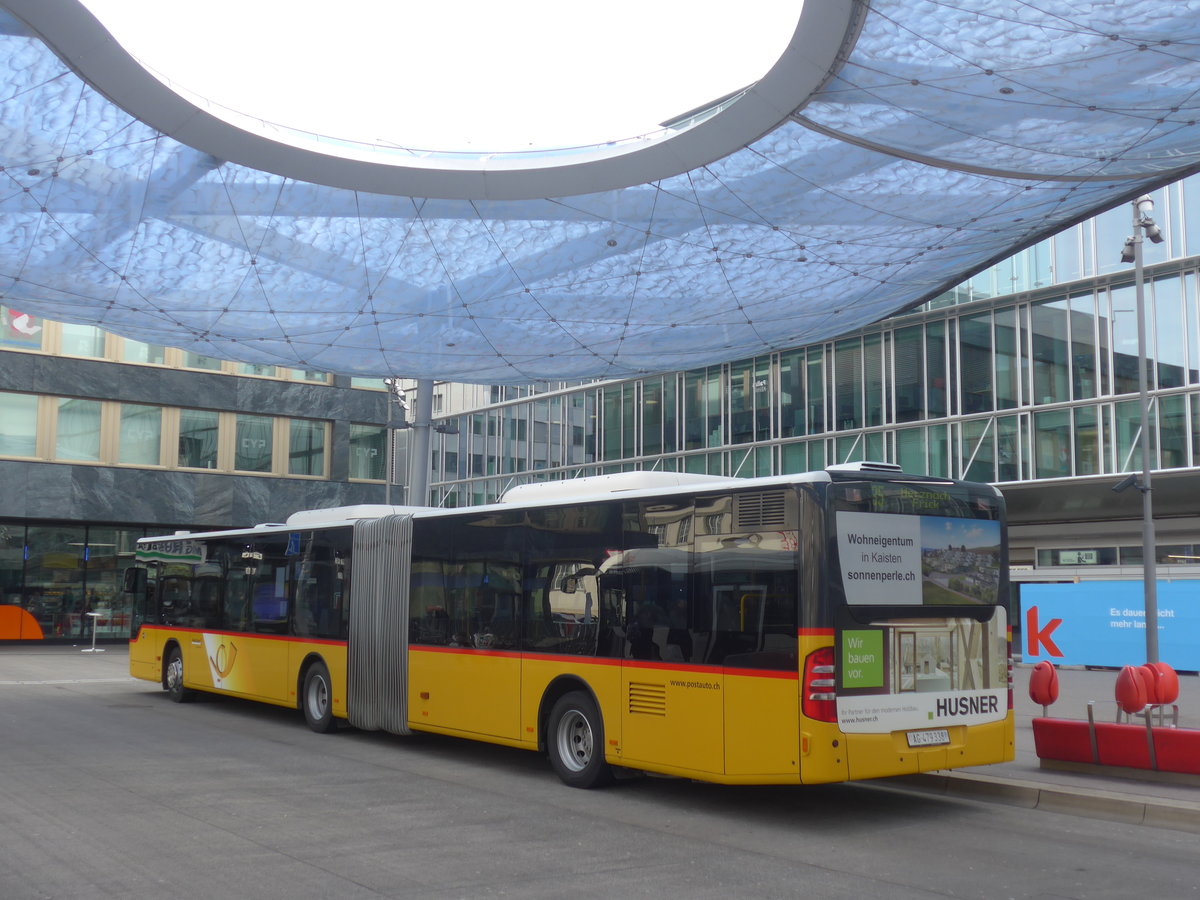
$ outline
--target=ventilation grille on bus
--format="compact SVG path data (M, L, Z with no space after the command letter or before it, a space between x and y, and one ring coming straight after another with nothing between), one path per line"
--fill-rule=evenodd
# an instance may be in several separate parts
M778 491L737 494L736 515L737 530L741 531L749 529L777 527L787 527L787 518L786 491Z
M890 463L877 461L861 461L851 463L833 464L826 466L826 471L837 472L879 472L898 473L903 472L902 466Z
M666 684L655 684L631 682L629 686L628 707L630 714L650 715L662 717L666 716Z

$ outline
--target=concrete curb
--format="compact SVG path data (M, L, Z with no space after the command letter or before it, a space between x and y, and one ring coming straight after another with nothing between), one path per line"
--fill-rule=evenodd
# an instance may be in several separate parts
M966 773L902 776L889 779L884 783L930 793L941 794L1111 821L1150 826L1200 834L1200 802L1181 801L1150 797L1145 798L1093 789L1066 788L1052 784Z

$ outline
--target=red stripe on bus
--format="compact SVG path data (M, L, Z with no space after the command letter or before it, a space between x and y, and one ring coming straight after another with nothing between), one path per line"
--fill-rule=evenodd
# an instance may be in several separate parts
M593 657L571 654L540 653L467 647L453 647L442 645L410 644L409 648L410 652L420 652L454 654L469 656L481 656L522 659L532 659L563 662L582 662L598 665L620 665L624 660L617 658Z
M831 628L798 628L798 636L804 636L831 637L835 635L835 629Z
M618 665L640 669L708 674L717 673L747 677L798 679L798 671L714 666L605 657L591 657L572 654L556 654L435 645L422 645L412 644L409 651L471 655L481 655L491 657L585 663L591 665L613 666ZM142 631L206 634L217 636L244 637L283 642L345 646L348 642L339 640L206 629L152 625L142 625Z
M605 657L591 657L578 655L512 651L501 651L467 647L449 647L441 645L410 645L410 651L470 655L562 662L572 662L593 665L622 666L630 668L660 671L683 672L695 674L718 674L798 680L798 671L714 666Z
M585 662L589 664L608 666L617 666L629 661L620 658L604 657L591 657L574 654L561 654L530 652L520 654L523 658L542 661L555 662Z
M452 647L441 645L409 644L409 650L423 652L478 655L503 658L520 658L525 655L518 651L514 651L468 647Z
M738 668L726 668L722 670L725 675L733 675L745 677L776 678L776 679L795 680L799 679L799 672L795 670L758 669Z
M218 636L241 637L283 642L303 643L342 646L346 646L348 642L342 639L335 639L297 636L281 635L266 633L235 631L159 625L141 625L140 631L154 631L168 633L179 633L206 634Z

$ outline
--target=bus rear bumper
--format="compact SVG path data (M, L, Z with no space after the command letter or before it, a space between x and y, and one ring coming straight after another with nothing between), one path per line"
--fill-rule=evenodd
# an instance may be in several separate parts
M950 743L941 746L913 748L909 746L908 732L900 731L884 734L851 734L844 736L850 781L928 772L1011 761L1014 757L1013 715L1010 711L1006 719L997 722L970 726L955 726L948 728Z

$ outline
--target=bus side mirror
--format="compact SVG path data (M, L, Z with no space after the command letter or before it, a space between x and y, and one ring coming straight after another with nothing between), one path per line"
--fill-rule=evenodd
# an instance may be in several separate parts
M136 566L132 566L125 569L123 574L122 593L141 594L145 592L147 584L147 574L146 569Z

